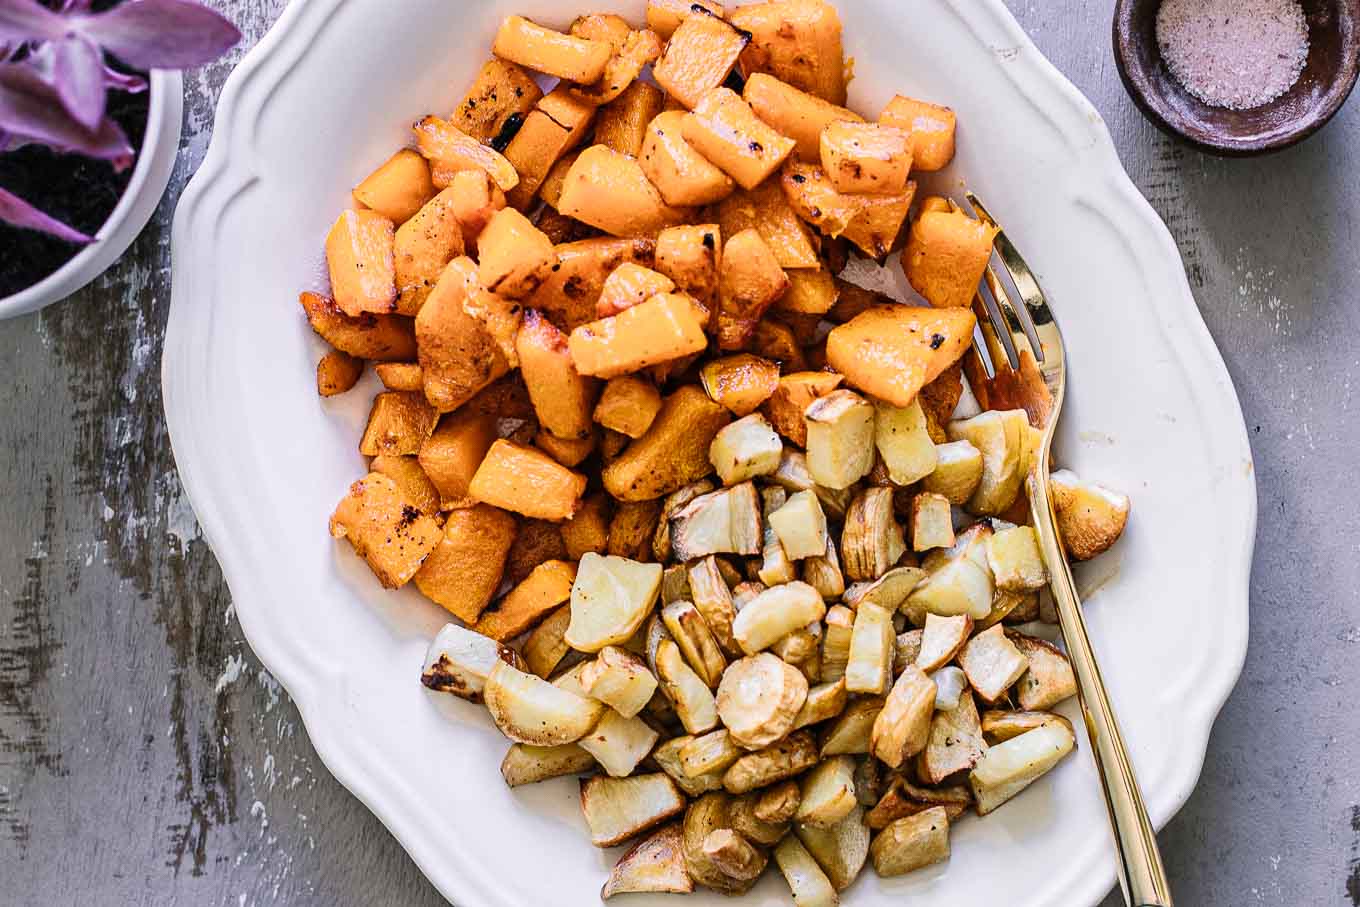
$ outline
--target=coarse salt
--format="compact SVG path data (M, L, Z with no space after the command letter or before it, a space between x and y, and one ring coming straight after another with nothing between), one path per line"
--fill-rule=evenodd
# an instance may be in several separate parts
M1209 105L1240 110L1261 106L1281 96L1297 81L1306 63L1309 45L1307 23L1299 0L1163 0L1156 17L1156 34L1162 57L1172 74L1188 92Z

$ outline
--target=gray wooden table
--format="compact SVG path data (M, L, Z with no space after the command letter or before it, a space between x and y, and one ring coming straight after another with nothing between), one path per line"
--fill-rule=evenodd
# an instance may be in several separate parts
M176 198L207 148L215 101L234 57L188 78L183 151L171 188L155 219L122 263L74 299L33 316L0 324L0 524L0 904L423 905L443 903L383 827L319 764L292 703L243 642L224 583L178 483L161 415L159 353L169 300L169 226ZM1134 179L1177 238L1201 310L1226 358L1246 412L1260 487L1260 518L1252 594L1252 640L1244 675L1218 722L1198 789L1160 838L1181 905L1360 905L1360 556L1355 469L1360 441L1360 215L1360 101L1305 145L1265 161L1223 162L1173 145L1142 120L1120 87L1108 49L1109 1L1010 2L1039 47L1097 104ZM284 0L217 0L255 42L279 13Z

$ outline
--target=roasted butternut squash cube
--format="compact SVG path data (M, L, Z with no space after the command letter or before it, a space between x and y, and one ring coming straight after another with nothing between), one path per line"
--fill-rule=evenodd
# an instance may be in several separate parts
M572 359L580 373L606 378L628 373L703 351L708 343L692 298L679 294L659 294L646 302L628 309L618 315L573 328L568 341Z
M658 526L663 502L659 499L650 501L622 502L615 509L610 523L608 544L606 550L608 554L646 563L652 559L652 542Z
M721 229L715 224L669 227L658 234L655 253L655 269L674 281L679 292L687 293L710 311L716 307L721 257Z
M767 180L754 189L733 194L718 206L718 216L723 235L731 237L746 229L755 228L774 254L781 267L792 269L818 268L821 264L814 240L808 229L796 213L776 180Z
M542 96L542 91L529 73L515 63L494 57L482 66L472 84L450 117L450 121L461 130L481 142L491 144L506 128L507 123L521 122Z
M915 183L908 182L905 192L891 195L846 194L837 190L821 167L795 162L785 165L781 178L783 190L797 214L829 237L843 236L871 258L880 258L889 252L906 218L915 189Z
M775 306L780 312L809 316L815 326L820 317L835 307L839 294L839 289L830 271L824 267L817 269L799 269L786 271L790 281L790 288Z
M419 393L401 392L381 392L374 399L367 425L359 446L359 452L366 456L416 454L434 429L439 415Z
M464 304L478 287L476 266L468 257L459 257L449 263L416 317L416 334L426 399L441 413L456 409L509 370L509 364L496 342L476 319L464 312Z
M539 430L534 437L534 445L545 452L555 460L568 468L574 468L586 459L595 449L598 443L598 434L593 432L585 438L575 439L566 439L560 438L545 430Z
M566 558L566 551L558 523L539 519L522 519L507 559L504 581L516 585L525 579L539 565L548 561Z
M447 188L450 204L461 228L465 253L472 253L476 248L477 239L495 212L507 206L506 196L485 171L477 170L466 170L454 173Z
M822 167L837 190L846 193L899 194L905 191L912 163L908 132L895 126L869 123L838 121L830 124L823 131L820 140L820 159Z
M845 61L843 55L841 22L834 6L821 0L774 0L740 7L731 12L729 18L733 25L751 33L752 39L742 56L741 65L746 74L769 73L795 87L837 105L844 105L846 101Z
M943 309L900 305L871 307L847 323L832 330L827 340L827 361L832 368L843 374L850 385L895 406L908 407L924 385L933 380L960 358L971 342L976 319L970 308Z
M505 156L519 174L519 183L507 195L507 204L523 211L530 208L544 181L555 165L572 147L570 130L542 111L536 109L528 114L519 131L506 147Z
M362 374L364 364L362 360L341 351L332 349L322 356L317 365L317 384L318 394L323 397L335 396L353 388Z
M599 318L609 317L648 300L658 294L672 292L676 287L671 279L656 271L631 262L623 262L611 273L605 282L596 305L596 312Z
M767 73L757 72L750 75L743 89L743 97L761 119L796 142L795 156L806 163L817 163L820 159L820 138L823 131L830 124L837 121L862 122L862 117L848 109L801 90Z
M401 149L354 188L353 196L365 205L399 226L413 216L435 193L428 164L420 154L412 149Z
M767 317L759 320L743 348L763 357L779 363L784 371L794 372L807 370L811 367L797 336L788 325L779 321ZM814 349L809 346L809 353Z
M578 560L588 552L604 553L608 544L611 509L610 498L606 493L598 492L586 497L581 506L573 516L562 523L560 529L568 557Z
M597 319L596 306L607 278L621 263L630 262L647 267L654 265L656 242L651 238L622 239L601 237L556 245L557 265L548 278L525 302L525 306L542 310L561 330L568 331Z
M346 211L341 213L327 237L326 255L334 300L342 311L354 318L368 312L391 313L396 295L396 282L394 256L395 229L392 221L375 211Z
M416 315L450 260L465 254L462 224L458 219L455 188L451 186L441 191L396 230L394 247L396 283L398 291L397 312L406 315Z
M302 292L298 299L313 330L335 348L357 358L374 361L386 361L410 359L416 356L416 345L411 319L393 315L366 313L353 317L342 311L334 300L321 294Z
M740 353L708 361L701 370L701 383L710 398L722 405L738 417L743 417L755 411L774 393L780 381L778 364L749 353Z
M647 124L662 110L663 94L656 86L646 82L634 81L617 98L600 108L597 115L594 142L618 152L636 157L640 155L645 136Z
M731 178L700 154L683 138L682 129L686 113L677 110L659 113L648 125L640 156L643 172L656 187L667 204L678 206L696 206L717 202L730 195L735 187Z
M856 246L863 254L872 259L881 260L896 246L898 237L902 232L917 185L910 180L904 192L896 194L868 195L862 196L865 200L864 206L858 216L847 226L842 236Z
M450 184L454 173L465 170L484 170L502 191L508 192L516 187L520 178L511 162L498 152L465 133L452 123L433 116L426 116L414 125L420 153L430 161L434 168L432 179L436 187L443 188Z
M575 37L540 26L521 16L508 16L503 21L493 42L492 51L495 55L533 70L581 84L592 84L601 77L612 53L609 43Z
M618 98L638 77L645 66L657 60L663 49L662 41L652 30L630 30L624 21L625 34L611 42L613 53L600 80L593 85L570 88L573 95L582 101L597 106L608 103ZM607 18L596 14L585 18L572 26L574 33L581 21Z
M835 283L838 294L835 305L827 314L827 319L835 323L845 323L863 311L874 306L893 304L896 300L886 294L861 287L837 277Z
M941 170L951 162L955 149L956 114L951 108L897 95L889 103L880 114L878 122L900 128L909 133L914 169L925 172Z
M664 90L686 107L693 108L707 92L723 84L751 38L749 33L737 29L720 17L707 14L695 14L685 18L670 37L660 59L654 66L653 76Z
M636 159L596 144L582 152L566 176L558 208L559 212L619 237L649 236L687 219L687 212L667 205L656 188L649 181Z
M441 533L438 523L411 504L391 478L377 473L370 473L362 479L353 483L331 517L329 526L332 537L348 539L358 555L364 558L382 585L388 588L399 588L411 579L429 553L438 543Z
M420 592L466 623L474 624L492 599L501 583L508 553L516 533L516 521L511 514L484 504L450 512L445 524L442 537L413 578Z
M607 382L594 411L594 420L602 426L624 434L631 438L641 437L651 425L662 405L661 394L654 385L645 379L632 375L622 375L611 379Z
M523 317L523 305L517 300L505 297L486 289L479 284L469 289L469 293L463 304L464 312L479 323L498 348L512 369L520 367L516 344L516 340Z
M438 491L420 466L417 456L402 456L379 455L370 460L370 471L382 474L392 478L405 497L423 513L434 515L440 511L441 499Z
M695 104L683 123L683 135L686 141L735 180L743 188L752 189L777 169L793 150L794 141L780 134L757 117L748 104L731 89L719 87L707 91Z
M778 379L778 385L761 410L778 433L800 447L806 447L807 433L804 415L808 407L817 399L829 394L840 386L844 376L829 372L794 372Z
M471 494L479 501L530 517L553 521L567 519L575 512L586 486L586 477L562 466L541 451L498 438L491 446L473 478L470 488Z
M789 285L789 280L769 247L756 229L747 229L729 238L724 248L720 277L719 306L717 314L718 345L721 349L730 350L740 349L748 340L765 311L785 293Z
M559 201L562 187L566 176L579 153L572 152L556 160L538 189L538 198L555 211Z
M418 463L439 493L441 509L447 510L469 506L472 502L469 490L472 478L497 435L495 416L469 411L461 411L444 417L434 431L419 449Z
M539 100L537 108L567 130L568 148L575 148L587 134L596 114L596 107L581 100L564 86L559 86Z
M499 642L505 642L518 636L535 626L559 606L570 600L572 587L576 574L576 564L560 560L549 560L539 565L495 606L483 612L472 630Z
M541 427L563 439L583 439L591 434L591 414L599 391L598 382L581 374L573 362L566 336L537 310L528 310L516 342L522 374Z
M646 15L647 26L664 40L668 40L684 20L692 16L708 13L718 17L723 17L725 13L722 5L714 0L652 0L648 0Z
M588 225L561 214L547 206L539 214L535 224L556 245L570 243L598 236L601 232Z
M634 441L603 469L602 478L605 489L618 500L629 501L652 500L674 492L712 471L708 449L719 431L731 420L731 414L696 387L687 385L678 389L664 400L662 408L645 435Z
M632 29L627 20L620 15L609 13L590 13L578 17L570 25L569 32L572 36L607 43L616 51L623 43Z
M935 307L970 307L986 268L997 231L959 211L944 212L932 211L919 215L912 225L902 257L903 269L912 287Z
M515 208L505 208L495 214L479 238L478 247L479 257L478 274L481 285L489 291L511 299L522 299L538 288L557 260L552 242Z

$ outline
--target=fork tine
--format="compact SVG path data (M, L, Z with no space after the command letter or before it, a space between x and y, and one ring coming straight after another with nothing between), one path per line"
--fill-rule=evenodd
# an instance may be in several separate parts
M1042 364L1045 360L1045 354L1036 326L1052 320L1045 297L1029 267L1004 231L976 195L968 191L965 196L981 221L999 230L993 243L998 257L1007 271L1016 290L1020 295L1023 305L1010 307L1029 342L1036 360Z
M1015 356L1009 359L1013 370L1019 371L1022 353L1027 352L1033 357L1038 346L1037 338L1024 329L1024 321L1016 309L1010 295L995 268L989 265L984 273L984 280L996 302L1005 336L1009 341L1009 346L1015 350Z

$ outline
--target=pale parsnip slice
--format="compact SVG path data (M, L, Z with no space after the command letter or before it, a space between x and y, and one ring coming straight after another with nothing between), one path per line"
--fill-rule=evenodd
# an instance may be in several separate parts
M824 682L810 688L806 699L794 721L794 730L834 718L844 711L848 698L843 677L832 682Z
M677 644L670 638L662 639L656 648L655 661L657 675L662 689L671 701L680 720L689 734L698 734L710 730L717 726L719 719L716 701L712 692L704 681L686 662Z
M867 860L870 844L870 834L863 822L863 809L857 805L846 816L832 826L824 828L795 824L795 831L799 839L812 855L838 891L847 888L859 874Z
M930 721L929 738L917 761L917 772L922 782L932 785L938 784L951 775L972 768L986 748L976 704L971 693L964 692L960 697L957 706L951 710L936 710Z
M907 601L907 608L923 615L929 613L945 616L967 615L976 620L986 618L990 612L994 595L994 587L990 572L971 558L963 556L949 560L928 575L922 583L912 592Z
M856 613L849 654L844 677L848 692L882 694L887 690L892 678L891 671L896 640L892 620L892 613L885 608L866 602L860 605Z
M857 806L854 781L855 761L851 755L840 755L826 759L802 777L800 804L794 819L801 824L819 827L829 827L840 821Z
M743 652L751 656L773 645L782 638L814 621L820 621L826 613L825 605L816 589L803 582L793 582L767 589L760 593L737 614L732 626L733 636Z
M588 772L595 764L595 758L575 743L543 747L514 742L507 752L501 764L501 774L507 786L514 787L572 774Z
M597 652L609 645L619 645L633 636L651 611L659 593L662 569L660 564L644 564L617 556L604 556L588 551L580 560L571 595L571 621L564 638L573 648L586 652Z
M754 478L773 474L778 468L783 448L780 438L762 414L752 413L733 422L719 430L710 446L709 459L724 485L730 486Z
M658 733L639 717L626 717L612 709L607 709L595 727L577 744L592 756L611 777L625 777L630 775L641 761L649 754L659 737Z
M484 688L485 703L494 721L503 734L514 741L539 746L551 746L575 742L591 731L605 710L603 704L557 687L533 675L520 671L504 662L498 662L488 676Z
M727 729L721 728L693 738L679 749L680 766L687 778L694 778L715 773L720 774L724 771L743 754L743 750L736 746Z
M744 755L725 771L723 782L725 789L731 794L742 794L795 776L817 762L817 747L812 735L808 730L794 732L785 738L761 749Z
M996 588L1008 592L1025 592L1037 590L1047 585L1049 577L1040 550L1037 533L1032 526L1017 526L995 532L988 538L985 546L988 563L993 575Z
M580 797L583 814L590 829L592 844L598 847L615 846L681 812L685 807L685 798L670 778L663 772L625 778L593 777L582 782Z
M874 462L874 408L868 401L848 389L838 389L810 404L804 414L807 431L807 463L810 474L816 483L834 489L845 489L870 472Z
M435 691L450 693L473 702L481 702L485 682L497 662L504 662L517 667L521 664L517 654L508 646L459 625L450 623L440 630L428 649L421 677L422 684Z
M875 445L888 470L889 477L894 484L906 486L929 476L936 468L938 461L937 449L929 433L925 416L918 398L905 407L898 407L880 400L874 400L875 422Z
M935 469L922 480L922 487L927 491L943 495L954 505L963 505L972 495L980 483L983 472L983 459L981 453L966 439L936 445L937 461Z
M688 601L675 601L665 606L661 613L664 624L689 664L711 689L716 687L727 664L727 660L707 623L695 605Z
M828 877L797 836L787 836L774 848L774 858L789 886L795 907L837 907L840 902L838 893Z
M1023 652L1008 638L1002 625L996 625L974 636L957 656L957 662L967 676L971 686L984 701L993 703L1000 699L1006 692L1028 669L1029 662Z
M871 752L892 768L900 768L907 759L922 751L927 744L935 702L936 687L928 676L915 665L909 665L897 679L873 725L871 740Z
M920 649L915 660L916 665L923 671L929 673L949 663L968 640L973 628L973 620L965 614L946 617L934 614L927 614Z
M841 715L822 732L820 753L823 757L842 754L866 754L870 752L872 730L885 704L885 697L871 696L851 700Z
M635 845L623 855L613 869L601 892L601 899L607 899L617 894L654 892L691 893L694 889L694 884L685 867L680 823L671 823L657 830Z
M876 872L883 877L890 877L904 874L948 859L950 854L949 821L944 808L936 806L895 821L880 832L871 843L870 850Z
M788 558L794 560L825 555L829 537L826 516L814 492L808 490L798 492L788 497L784 504L768 515L768 520Z
M979 815L986 815L1013 797L1051 769L1075 748L1075 737L1070 726L1063 722L1049 721L1034 729L989 748L978 761L969 776L969 783L975 797Z
M626 718L636 716L650 701L658 686L656 679L648 669L644 661L636 655L616 646L605 646L593 661L586 663L580 674L581 684L587 695L604 703Z
M763 652L731 663L725 671L717 693L717 708L719 716L735 743L747 749L756 749L767 746L786 736L792 729L794 720L806 699L808 688L807 680L799 670L770 653Z

